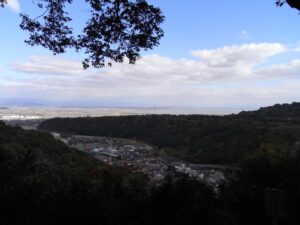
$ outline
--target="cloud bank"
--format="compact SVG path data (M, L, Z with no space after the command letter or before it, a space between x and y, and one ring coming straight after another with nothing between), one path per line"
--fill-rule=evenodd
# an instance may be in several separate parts
M86 101L90 100L94 102L119 102L132 105L185 106L231 106L264 105L288 101L300 101L300 95L297 90L300 86L299 78L300 60L296 59L286 62L282 61L278 63L274 58L292 51L280 43L260 43L229 46L216 49L204 49L191 51L192 59L181 59L177 60L158 55L147 55L134 65L125 64L115 64L110 68L99 70L82 70L81 62L57 57L33 56L26 61L13 63L11 69L20 73L29 74L21 78L7 78L6 84L1 86L1 90L6 90L13 95L19 95L26 92L29 98L39 93L47 100L54 98L63 101Z

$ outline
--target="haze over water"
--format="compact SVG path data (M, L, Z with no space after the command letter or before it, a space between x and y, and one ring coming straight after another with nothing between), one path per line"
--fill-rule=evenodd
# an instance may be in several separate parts
M10 107L0 109L0 120L16 120L39 119L47 119L57 117L88 117L111 116L134 115L161 114L184 115L194 114L213 115L226 115L239 112L243 110L248 110L250 109L230 108L167 108L169 107L164 108L132 107L108 107L86 108L75 108L53 107Z

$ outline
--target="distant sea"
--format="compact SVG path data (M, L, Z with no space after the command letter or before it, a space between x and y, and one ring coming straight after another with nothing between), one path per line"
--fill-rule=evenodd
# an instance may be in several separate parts
M15 107L1 108L0 106L0 120L23 120L42 119L46 119L58 117L90 117L111 116L134 115L164 114L179 115L189 115L193 114L212 115L225 115L238 113L243 110L251 110L250 108L246 109L236 108L182 108L163 107L159 108L143 107L131 107L127 108L123 107L108 107L86 108L74 108L52 107Z

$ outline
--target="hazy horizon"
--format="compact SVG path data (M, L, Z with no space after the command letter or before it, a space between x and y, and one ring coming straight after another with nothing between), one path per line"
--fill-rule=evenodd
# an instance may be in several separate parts
M52 103L42 101L38 101L31 99L27 101L19 99L13 103L8 104L7 101L5 105L0 98L0 120L18 120L41 119L48 119L56 117L87 117L112 116L135 115L165 114L176 115L191 115L195 114L204 115L217 115L219 116L233 114L237 114L242 111L252 111L257 110L262 107L267 107L273 105L247 106L228 106L224 107L204 106L196 106L192 107L180 106L153 106L145 105L147 106L113 105L76 105ZM291 103L293 102L284 102L278 103L278 102L272 105Z
M254 110L250 108L237 108L205 107L192 108L190 107L65 107L43 106L10 106L12 107L2 108L0 106L0 120L17 120L48 119L58 117L90 117L113 116L136 115L165 114L176 115L192 115L196 114L207 115L224 115L235 114L240 112L244 110Z
M264 104L246 104L248 103L242 104L232 105L222 104L218 105L210 104L204 105L206 104L184 105L160 104L141 102L135 102L117 101L113 102L101 101L93 101L89 100L81 101L50 101L34 98L3 98L2 99L0 95L0 107L46 107L69 108L176 108L197 109L210 108L219 109L217 108L224 109L226 108L231 109L239 109L246 110L251 109L249 110L257 109L261 107L265 107L270 106L277 104L289 104L298 101L274 101L269 104L268 103Z

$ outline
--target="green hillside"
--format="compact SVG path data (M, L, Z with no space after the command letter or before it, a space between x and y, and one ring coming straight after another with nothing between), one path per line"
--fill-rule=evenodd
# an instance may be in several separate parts
M132 225L139 224L143 225L162 224L185 225L198 224L217 225L224 223L232 225L234 220L221 201L216 196L209 186L183 175L177 175L172 172L169 177L158 186L151 185L143 174L133 174L122 168L111 167L106 165L86 154L69 148L61 142L55 140L50 134L33 131L25 131L20 128L9 127L0 121L0 225L79 225L85 224L90 225L98 224L113 225Z
M50 134L42 133L34 131L25 131L20 128L15 128L9 127L0 122L0 224L78 224L90 223L100 216L105 225L112 223L116 224L125 218L129 220L131 216L125 208L124 201L128 200L126 207L130 208L139 202L139 193L145 194L144 186L145 179L136 175L134 176L123 169L115 168L106 165L86 154L69 148L61 142L56 141ZM118 213L119 217L111 217ZM136 193L132 193L135 189Z
M262 108L256 111L248 112L242 112L236 115L222 116L186 115L151 115L133 116L86 118L59 118L47 120L40 125L39 129L75 134L88 135L117 137L138 139L156 145L164 152L192 162L201 163L232 164L236 164L256 154L261 151L274 151L279 153L281 157L288 157L295 154L299 150L300 142L300 103L294 103L292 104L277 105L270 107Z
M266 215L264 208L264 191L266 187L278 188L286 193L286 216L279 220L279 224L299 225L300 186L299 118L296 110L287 110L282 114L282 108L299 107L296 103L291 105L275 106L281 113L273 113L272 108L263 108L255 112L243 112L239 114L221 117L196 115L190 116L139 116L96 118L58 119L47 121L40 126L49 125L59 127L62 131L75 133L133 137L157 144L161 149L187 159L196 161L220 159L216 162L240 162L241 169L231 181L220 185L219 194L214 193L211 187L194 179L170 170L170 173L159 186L152 186L143 174L133 174L122 168L112 167L102 163L87 154L69 148L61 142L57 141L49 134L36 131L25 131L20 128L7 126L0 122L0 224L9 225L38 225L42 224L73 225L87 224L132 225L136 224L147 225L157 224L188 225L200 224L211 225L235 225L239 224L258 225L270 224L271 218ZM206 150L196 154L199 146Z

